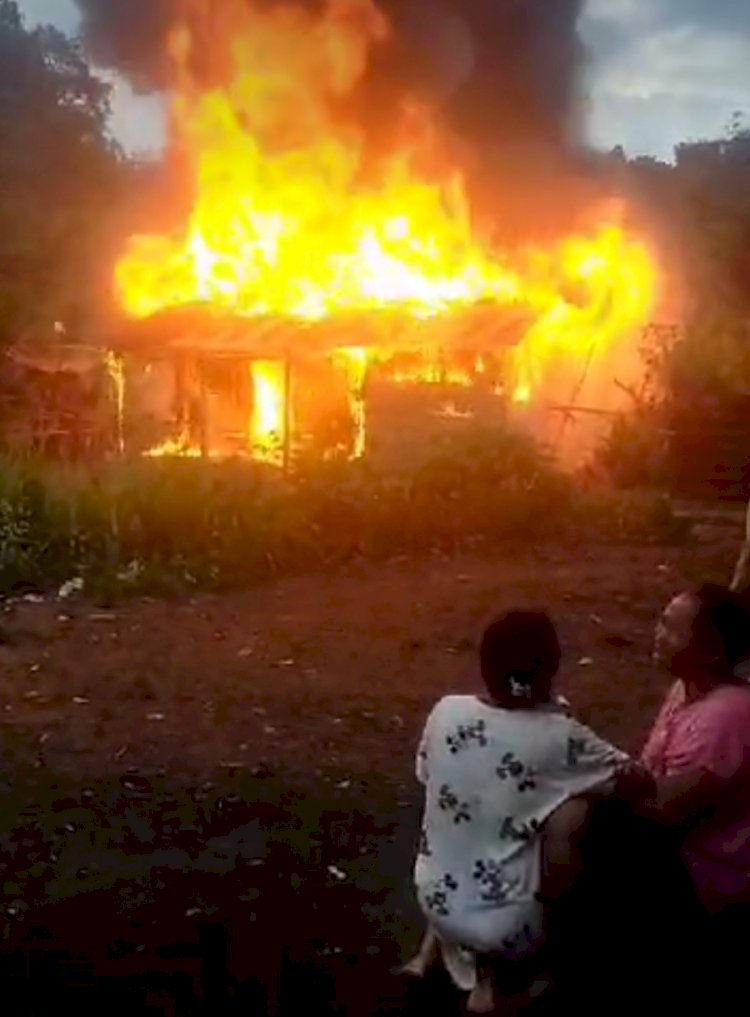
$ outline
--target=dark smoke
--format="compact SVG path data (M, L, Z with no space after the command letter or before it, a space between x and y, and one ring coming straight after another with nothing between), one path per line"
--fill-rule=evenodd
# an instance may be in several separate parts
M366 111L376 135L393 123L393 111L404 86L423 90L438 100L451 129L470 144L478 188L496 197L501 188L514 197L500 210L509 223L514 217L528 224L532 205L537 212L544 204L550 175L571 177L574 153L579 143L580 81L583 54L577 28L584 0L378 0L396 27L393 40L374 63L357 105ZM84 40L95 63L123 72L139 91L157 90L169 85L164 41L182 0L76 0L83 17ZM552 216L567 202L559 197L540 218ZM295 0L299 3L313 3L317 0Z
M540 137L559 143L565 141L576 106L581 49L576 28L583 0L379 0L397 27L395 46L385 61L393 76L416 78L439 91L456 89L451 106L457 127L482 139ZM180 0L75 0L82 13L85 39L95 63L120 71L144 91L165 86L164 41Z
M145 92L157 91L167 84L167 67L165 59L165 44L176 6L173 0L75 0L82 16L84 41L91 57L97 65L118 71L128 78L137 90Z
M562 146L569 142L579 104L579 73L583 56L577 28L583 0L437 0L389 0L397 22L409 27L402 34L409 42L402 45L404 65L414 65L414 52L423 53L416 66L423 65L430 52L422 49L415 27L421 23L428 45L436 22L452 20L459 49L462 36L470 40L473 60L464 79L458 82L447 106L455 127L466 136L486 144L511 144L539 138L551 146Z
M577 30L584 0L380 0L389 5L400 27L398 64L415 69L416 79L433 84L441 69L431 46L424 47L424 41L433 39L441 9L447 13L442 22L453 21L454 46L443 40L443 76L452 82L451 93L442 95L442 111L454 133L466 141L472 154L471 168L473 205L503 227L501 231L510 243L538 233L556 234L569 228L577 209L589 206L595 185L582 165L582 75L585 53ZM469 39L470 59L455 61L455 53L464 54Z

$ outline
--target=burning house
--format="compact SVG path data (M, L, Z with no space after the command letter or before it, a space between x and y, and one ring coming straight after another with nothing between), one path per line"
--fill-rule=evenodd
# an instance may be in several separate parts
M373 131L367 69L389 45L393 27L375 0L331 0L316 6L292 2L265 4L251 0L183 0L167 37L172 139L188 200L183 218L168 231L133 235L115 269L115 295L124 319L108 344L118 357L115 384L120 418L132 398L162 426L145 427L135 444L149 455L246 455L281 462L311 441L361 456L368 445L368 412L376 401L378 386L423 382L443 390L437 413L455 418L475 411L454 406L446 394L452 386L492 398L485 405L529 404L552 388L580 397L582 376L601 376L648 322L656 299L657 273L648 245L626 228L617 205L591 206L575 231L552 240L507 244L490 217L473 211L464 163L447 123L417 90L399 89L386 118L381 104Z
M288 462L292 454L314 448L323 453L338 452L356 459L366 453L372 436L371 415L386 412L394 425L394 391L408 393L411 401L416 386L434 393L428 412L442 416L462 416L450 392L458 393L462 403L491 400L501 413L500 389L511 351L525 333L527 319L517 312L500 314L496 307L478 308L433 320L410 319L399 314L349 315L319 322L293 322L275 317L250 319L193 308L163 311L126 328L112 342L117 348L122 379L121 412L126 413L135 402L143 428L135 440L144 454L218 457L246 456L279 464ZM475 411L467 407L463 412L467 417Z

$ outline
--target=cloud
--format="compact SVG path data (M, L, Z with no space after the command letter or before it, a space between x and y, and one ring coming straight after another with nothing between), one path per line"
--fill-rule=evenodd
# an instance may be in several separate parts
M678 13L685 23L698 26L705 25L718 29L746 34L750 34L750 6L746 0L714 0L710 3L705 0L660 0L667 13L674 16Z
M652 0L648 5L636 0L588 0L581 28L590 53L588 130L593 142L608 147L622 142L631 152L651 152L668 158L679 141L721 135L736 111L750 111L750 5L744 0L718 0L711 5L695 0Z
M710 30L700 30L697 26L681 25L646 37L630 50L625 52L608 66L605 80L609 89L625 97L646 98L668 94L687 102L702 98L714 102L730 103L750 90L747 71L750 66L750 37L734 36Z

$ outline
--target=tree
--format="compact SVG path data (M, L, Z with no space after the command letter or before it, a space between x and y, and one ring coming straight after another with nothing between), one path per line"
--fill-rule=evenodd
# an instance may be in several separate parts
M692 240L697 253L696 274L703 282L701 289L704 301L729 314L750 318L750 190L747 183L750 178L750 132L738 119L725 139L680 145L677 149L675 173L692 227Z
M57 320L76 332L83 329L102 297L101 257L107 243L107 223L125 171L125 162L107 130L110 89L92 73L78 44L50 26L28 31L14 0L0 0L0 348L20 338L53 334Z

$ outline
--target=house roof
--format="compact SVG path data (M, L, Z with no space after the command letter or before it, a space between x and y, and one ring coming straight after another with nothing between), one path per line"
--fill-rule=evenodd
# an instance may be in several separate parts
M349 347L378 347L400 352L426 350L488 352L496 348L516 345L529 327L531 318L525 310L486 304L428 319L414 318L398 312L363 313L334 317L318 322L307 322L276 317L243 318L204 306L193 306L170 309L140 321L127 322L114 330L107 343L112 350L150 356L155 359L181 352L219 357L245 357L251 359L278 359L326 356L338 349Z

